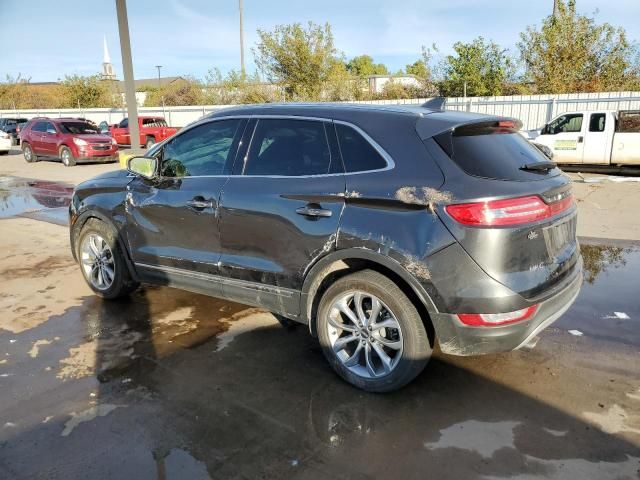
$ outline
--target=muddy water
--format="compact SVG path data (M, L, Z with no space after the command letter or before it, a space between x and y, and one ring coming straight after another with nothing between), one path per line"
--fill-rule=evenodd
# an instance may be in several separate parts
M0 219L10 217L21 216L63 225L68 224L68 208L73 190L73 186L65 183L0 176Z

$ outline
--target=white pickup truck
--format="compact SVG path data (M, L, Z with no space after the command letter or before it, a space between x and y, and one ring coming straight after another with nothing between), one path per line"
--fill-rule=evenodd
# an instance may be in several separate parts
M558 116L539 130L523 132L527 138L536 144L548 147L553 152L553 159L556 163L567 164L620 165L640 165L640 111L583 111L564 113Z

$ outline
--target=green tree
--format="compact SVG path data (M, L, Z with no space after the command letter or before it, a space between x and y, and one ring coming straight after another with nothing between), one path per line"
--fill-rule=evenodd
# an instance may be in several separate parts
M440 93L445 96L463 96L465 81L467 86L467 96L486 96L501 95L505 85L513 76L515 72L515 65L507 50L503 49L493 41L487 41L481 36L469 43L456 42L453 47L456 54L447 56L441 68L444 78L439 84Z
M347 71L351 74L358 77L366 77L372 75L388 75L389 72L386 66L382 63L375 63L372 57L368 55L362 55L352 58L346 65Z
M597 24L595 19L576 13L575 0L558 0L558 15L546 17L539 29L530 26L521 34L518 46L521 58L526 70L526 77L536 85L537 93L559 93L609 91L630 88L638 82L637 48L629 43L624 29L615 27L607 23Z
M334 46L334 41L329 23L322 26L309 22L306 28L299 23L276 26L273 31L258 30L259 41L253 52L257 66L269 81L284 85L287 95L287 99L300 100L315 100L320 98L324 84L327 80L337 58L337 52Z
M201 105L204 99L203 86L198 80L187 77L178 79L159 88L151 88L147 91L144 106L160 106L164 103L167 106L196 105Z
M87 76L71 75L73 76L65 76L60 85L61 89L63 107L72 108L110 107L114 106L115 101L111 93L107 82L102 81L99 75Z

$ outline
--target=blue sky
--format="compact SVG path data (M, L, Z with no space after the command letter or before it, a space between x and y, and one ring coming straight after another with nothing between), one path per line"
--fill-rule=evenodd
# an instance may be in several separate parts
M313 21L319 23L328 22L332 25L336 47L349 57L368 52L377 62L384 62L394 71L418 59L421 45L437 44L443 55L449 53L455 40L467 41L481 35L515 51L518 34L528 25L537 24L552 10L553 0L440 0L436 1L398 0L323 0L319 1L245 0L245 48L249 72L255 70L250 49L257 40L256 29L272 29L276 24ZM106 35L116 73L122 79L115 0L0 0L0 44L5 47L0 52L0 79L20 73L34 81L54 81L68 74L88 75L101 71L103 35ZM129 19L136 79L157 76L155 65L163 65L162 75L192 75L201 79L210 68L218 67L224 72L239 67L238 0L128 0ZM625 28L631 40L640 40L640 0L576 0L580 12L591 14L598 10L596 18Z

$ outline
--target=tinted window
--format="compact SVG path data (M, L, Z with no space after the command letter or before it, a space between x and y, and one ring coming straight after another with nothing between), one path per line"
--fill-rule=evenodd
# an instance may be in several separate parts
M591 114L589 126L589 132L603 132L605 129L606 115L603 113L598 113L596 114Z
M32 131L41 132L46 132L46 122L36 122L31 129Z
M119 127L122 128L127 128L128 126L128 118L124 118L119 124Z
M60 130L64 133L79 134L83 134L87 133L92 134L97 133L97 130L95 126L86 122L64 122L59 124Z
M559 117L555 120L549 124L549 134L567 133L580 132L582 128L583 114L569 114L567 115L563 115Z
M558 169L545 170L534 172L519 170L526 164L544 162L549 162L549 159L533 146L518 133L511 129L479 127L476 125L468 127L458 128L454 133L446 132L435 137L437 142L460 168L470 175L486 178L508 180L533 180L560 173Z
M323 122L316 121L281 119L260 119L257 125L251 143L251 148L244 169L244 175L271 175L294 176L324 174L328 173L331 157Z
M640 132L640 112L620 112L618 124L618 132Z
M164 146L162 156L162 172L163 176L175 177L213 175L218 175L222 174L230 152L235 134L241 120L226 120L211 122L195 127L178 136Z
M339 144L345 166L346 172L354 172L381 169L386 167L387 163L378 151L360 134L354 129L348 126L340 124L335 124Z

